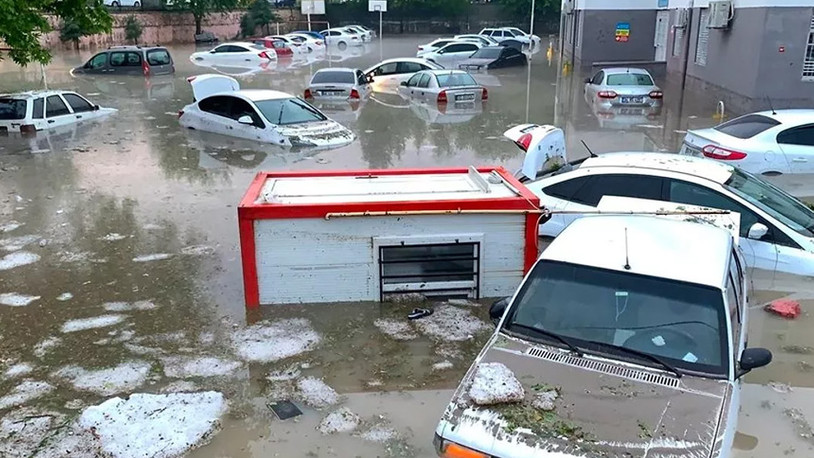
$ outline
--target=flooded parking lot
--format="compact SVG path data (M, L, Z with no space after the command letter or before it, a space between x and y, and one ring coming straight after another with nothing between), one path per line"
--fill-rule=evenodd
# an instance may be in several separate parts
M513 171L522 163L522 152L501 136L508 127L523 122L560 125L566 132L570 158L587 156L580 139L598 153L623 150L676 151L687 128L713 125L717 101L708 94L677 94L677 83L664 80L665 106L660 113L594 113L581 97L582 72L568 73L544 49L534 55L530 68L506 69L477 77L491 94L482 111L450 114L430 107L413 105L394 95L377 95L359 106L326 108L324 112L352 130L358 138L346 147L325 151L291 151L206 133L181 130L176 113L193 99L186 77L212 71L189 62L194 46L173 46L176 75L146 79L139 77L70 76L69 69L92 57L92 52L60 53L46 70L48 87L76 90L98 104L120 110L108 119L59 129L30 138L0 137L0 415L8 415L0 426L0 456L96 456L90 439L69 429L83 408L120 394L212 390L224 393L230 409L209 445L190 452L193 457L432 456L432 432L453 390L489 335L488 302L437 304L434 316L412 323L405 316L417 303L355 304L267 307L247 315L244 307L236 212L237 203L257 171L499 165ZM814 289L810 280L761 272L756 275L748 343L774 351L773 365L747 376L736 457L809 456L813 454L814 335L810 331ZM220 68L247 88L270 88L300 95L313 71L330 65L364 69L384 58L414 55L417 47L433 37L409 37L370 44L312 62L278 62L262 69ZM41 88L39 68L21 70L6 60L0 64L0 93ZM799 299L804 312L794 321L767 315L760 307L770 300L789 296ZM814 197L811 176L797 175L770 179L799 197ZM288 422L276 419L268 404L293 398L304 414ZM323 417L344 405L351 411L331 434L321 432ZM47 417L48 426L33 422ZM25 435L18 425L30 425Z

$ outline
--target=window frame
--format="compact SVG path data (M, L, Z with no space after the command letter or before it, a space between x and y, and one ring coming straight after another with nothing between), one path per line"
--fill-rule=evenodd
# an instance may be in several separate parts
M97 54L92 57L92 58L88 60L87 64L87 68L91 70L95 70L102 69L109 66L110 53L105 51ZM98 67L93 67L93 61L102 56L104 57L104 61L102 65Z
M44 97L38 97L32 100L32 119L45 119L45 105L46 105Z
M781 136L785 134L794 134L801 130L809 130L812 132L811 136L814 140L814 123L810 124L805 124L791 127L782 131L777 134L776 139L777 143L781 145L797 146L804 147L814 147L814 141L812 144L796 143L781 140Z
M50 96L46 97L45 104L45 119L49 119L56 118L62 116L67 116L73 114L69 105L60 95L55 94ZM55 99L62 104L66 111L65 113L61 113L53 115L49 115L48 110L48 103L51 99Z
M83 113L90 112L94 111L94 104L78 94L74 93L63 93L62 98L74 114L75 113ZM79 100L88 104L88 107L83 107L79 109L73 106L73 105L67 96L75 97L79 99Z

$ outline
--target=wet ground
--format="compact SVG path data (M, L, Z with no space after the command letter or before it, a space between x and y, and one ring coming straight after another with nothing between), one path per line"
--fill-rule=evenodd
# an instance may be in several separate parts
M714 124L716 100L708 94L676 94L676 84L665 80L666 106L657 116L596 116L581 98L582 74L565 75L556 60L547 60L545 49L535 54L530 69L507 69L480 78L491 94L483 113L455 116L409 105L396 97L378 96L359 107L326 112L355 132L359 138L347 147L322 152L293 152L178 128L176 112L193 99L186 77L211 71L188 62L194 46L172 46L177 75L152 78L72 77L67 71L92 56L92 52L58 54L46 71L49 87L77 90L99 104L120 109L112 118L24 139L0 136L0 304L0 386L0 416L24 405L76 417L83 406L97 404L111 395L194 388L215 389L225 393L231 405L220 432L209 445L191 452L193 457L295 456L432 456L432 431L447 401L489 332L486 305L451 304L447 317L431 326L412 326L404 317L416 304L356 304L268 307L247 316L243 303L236 215L236 205L257 171L266 170L502 165L515 171L522 158L515 146L501 139L502 131L518 122L551 123L565 128L571 158L585 156L580 138L597 152L628 150L676 150L686 129ZM808 418L814 421L814 335L810 331L814 286L803 279L759 273L756 277L749 341L752 346L766 346L776 353L772 365L747 377L736 457L812 456L814 444ZM273 88L300 95L312 72L327 65L365 68L384 58L410 55L431 36L387 40L314 62L279 63L267 69L219 69L238 77L243 87ZM310 377L321 379L339 394L334 401L361 416L355 432L324 435L315 428L333 406L309 407L298 383ZM0 93L42 88L39 68L22 70L7 61L0 63ZM791 295L801 300L804 314L792 322L768 315L759 308L765 301ZM265 321L265 327L248 329L279 337L282 344L247 354L240 349L253 339L245 325ZM49 382L55 388L21 403L7 396L25 379ZM278 421L266 404L285 397L295 399L305 414L294 420ZM814 196L812 177L792 176L771 179L799 197ZM103 382L81 374L114 366L126 380ZM21 457L59 441L59 432L38 439Z

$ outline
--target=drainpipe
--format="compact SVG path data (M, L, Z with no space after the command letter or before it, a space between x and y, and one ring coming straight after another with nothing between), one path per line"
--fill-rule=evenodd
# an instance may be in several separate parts
M683 113L683 109L685 96L684 92L686 87L689 59L691 38L694 15L694 0L690 0L688 18L687 24L685 28L684 44L683 46L684 50L682 70L682 76L679 101L678 118L678 126L680 131L681 125L681 120L684 118Z

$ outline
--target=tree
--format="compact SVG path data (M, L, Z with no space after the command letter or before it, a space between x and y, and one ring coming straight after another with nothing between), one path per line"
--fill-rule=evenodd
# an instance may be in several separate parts
M561 2L560 0L535 0L535 22L540 21L549 21L559 17ZM500 0L500 3L505 11L511 16L519 19L521 18L530 19L530 15L532 0Z
M256 27L256 25L251 15L247 13L242 15L240 23L240 36L243 38L253 35Z
M79 50L79 41L81 37L86 35L81 29L78 23L74 21L69 19L61 23L60 36L60 40L64 42L71 41L74 43L74 48Z
M238 4L238 0L180 0L172 4L173 9L185 10L191 12L195 21L195 34L202 34L202 22L209 14L216 13L224 13L235 8Z
M255 0L249 7L249 14L253 22L254 26L265 26L265 31L267 35L270 34L269 24L272 22L279 21L279 18L271 8L268 0Z
M32 62L48 63L51 58L50 52L40 44L40 36L54 30L47 15L52 15L66 23L74 23L84 35L108 32L112 30L112 18L103 4L102 0L1 0L0 5L0 41L12 50L7 53L13 61L24 66ZM4 54L0 54L1 60Z
M128 40L132 40L134 44L138 45L138 41L141 37L142 33L142 25L138 20L135 15L129 15L126 19L124 26L125 32L125 38Z

